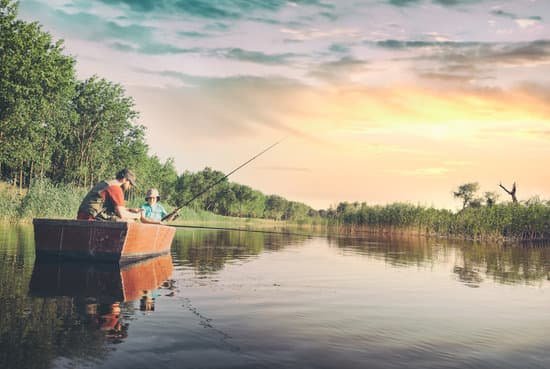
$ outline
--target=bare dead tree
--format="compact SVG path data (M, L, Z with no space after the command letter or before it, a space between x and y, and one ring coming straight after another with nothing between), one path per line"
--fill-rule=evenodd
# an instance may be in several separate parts
M512 201L513 203L517 203L516 190L516 183L514 182L511 190L509 190L500 183L499 186L500 187L507 193L512 197Z

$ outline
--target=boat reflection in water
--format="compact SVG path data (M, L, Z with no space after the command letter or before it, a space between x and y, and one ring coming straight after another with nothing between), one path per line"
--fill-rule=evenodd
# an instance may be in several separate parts
M168 280L171 276L173 268L171 255L167 254L162 256L143 260L139 262L121 265L117 263L92 263L42 258L38 258L35 263L30 283L30 294L36 297L68 297L72 299L76 312L89 328L95 328L104 332L107 339L115 343L119 342L127 336L128 324L124 322L121 316L121 305L130 302L140 300L140 311L154 311L155 296L154 291L161 286L170 287Z

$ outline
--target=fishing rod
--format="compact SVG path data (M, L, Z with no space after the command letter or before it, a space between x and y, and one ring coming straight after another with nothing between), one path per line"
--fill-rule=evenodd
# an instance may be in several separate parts
M231 231L248 232L269 234L273 234L293 236L314 237L318 235L306 233L301 233L286 231L275 231L256 229L243 228L233 227L215 227L211 226L191 225L170 225L177 228L196 229L217 230Z
M161 221L169 220L173 220L178 217L178 212L184 207L188 205L193 201L227 178L234 173L254 160L258 157L283 141L286 138L284 138L276 142L257 154L253 157L236 168L229 173L212 184L205 189L194 196L189 200L179 207L178 207L168 214L161 219Z

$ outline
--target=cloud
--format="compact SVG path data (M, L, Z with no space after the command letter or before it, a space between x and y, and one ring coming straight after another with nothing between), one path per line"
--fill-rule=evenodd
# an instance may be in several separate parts
M399 7L401 7L418 4L422 0L389 0L389 4L392 5Z
M397 50L417 49L428 48L439 48L458 49L475 46L482 45L482 43L476 42L465 42L441 41L436 40L434 41L406 40L402 40L388 39L375 42L374 43L376 46L388 49ZM365 44L374 44L370 41L366 41Z
M184 82L185 86L176 88L154 89L147 89L154 92L147 96L146 104L154 103L154 109L171 112L170 120L181 121L181 116L191 123L186 128L198 137L217 138L229 135L240 136L254 136L255 132L267 129L316 142L321 141L298 125L288 121L288 116L298 115L301 108L297 103L297 96L301 96L306 87L297 81L283 78L236 77L218 78L198 77L172 71L165 71L159 72L141 70L142 73L174 78Z
M512 19L516 19L517 17L516 15L502 10L500 9L495 9L491 11L491 14L495 16L507 18Z
M350 51L350 47L348 45L340 43L334 43L330 45L329 50L330 52L342 54L343 53L347 53Z
M479 75L467 74L456 74L436 72L421 72L417 74L420 78L435 80L444 82L455 83L464 83L479 79Z
M154 28L137 24L124 25L112 20L105 19L92 13L79 11L74 13L69 13L59 9L55 10L49 9L56 18L58 26L68 31L72 31L75 29L79 29L80 34L89 40L97 41L106 39L114 39L128 41L133 43L146 42L150 42L153 36Z
M287 41L307 41L324 39L341 38L355 39L359 38L361 34L359 30L354 28L336 28L328 30L323 30L318 28L302 29L283 28L279 31L282 33L288 35Z
M517 18L519 19L515 19L516 25L517 23L520 28L527 28L535 25L539 23L539 20L528 18Z
M224 32L230 29L230 27L228 24L220 22L213 22L215 23L210 23L204 26L204 29L208 31L215 31Z
M456 6L473 4L477 4L484 1L485 0L432 0L433 3L445 6Z
M465 82L474 80L479 81L483 79L493 78L496 68L517 67L528 67L550 65L550 40L540 40L529 42L507 43L461 43L453 42L435 43L413 42L401 42L391 40L382 42L382 46L404 51L411 51L410 55L402 59L417 61L412 68L420 78L436 79L459 82L461 79ZM415 50L421 53L411 53Z
M215 1L205 0L100 0L105 4L115 7L127 9L137 13L171 15L176 14L199 18L225 20L249 19L248 15L260 13L272 13L277 12L289 5L289 1L283 0L255 1L241 0L219 0ZM297 6L305 6L318 8L323 10L322 16L333 16L327 11L334 8L333 5L317 0L298 0L291 3ZM268 18L251 18L263 22L268 21Z
M476 4L483 0L431 0L432 3L444 6L448 6L448 7L464 5ZM404 7L416 5L421 4L428 1L422 0L388 0L388 4L398 7Z
M244 50L240 48L231 48L227 49L213 50L213 54L221 55L226 58L231 59L247 62L251 62L260 64L277 65L283 65L288 63L290 59L299 56L299 55L291 53L273 54L268 54L261 52Z
M207 38L212 36L209 34L204 33L195 31L180 31L176 33L180 36L192 38Z
M515 14L501 10L502 9L496 9L491 11L492 15L509 19L513 20L520 28L527 28L536 25L542 21L542 17L539 16L521 17Z
M241 17L241 13L231 9L229 2L225 1L219 1L214 5L212 2L196 0L168 1L164 0L100 0L104 3L113 6L127 8L138 13L150 13L171 14L175 13L210 19L237 19Z
M332 21L334 21L338 19L339 18L336 14L328 12L324 11L326 12L323 12L319 13L321 16L326 18Z
M484 44L469 49L461 54L451 53L445 56L446 60L462 63L491 64L495 63L499 64L520 65L542 63L546 63L550 62L550 40L538 40L538 41L515 43L501 44Z
M320 64L312 68L308 75L308 76L328 82L340 82L351 81L356 73L362 73L366 71L369 64L367 61L345 56L338 60Z
M301 21L277 19L278 13L288 6L288 2L281 0L260 1L228 0L214 2L203 0L105 0L95 3L89 3L73 0L62 6L50 4L39 0L30 0L24 5L29 9L40 12L43 17L48 19L66 34L70 34L84 40L101 42L118 51L140 53L147 55L165 55L195 52L193 48L188 48L189 40L223 37L230 28L237 27L248 22L257 22L268 24L273 32L279 32L274 26L281 26L285 29L297 31L283 31L300 40L346 36L349 36L349 30L338 29L330 30L300 30L306 25ZM293 55L281 53L270 55L262 52L245 50L239 47L232 47L220 39L216 51L229 59L253 62L261 64L283 64ZM318 17L335 19L334 6L318 0L301 0L293 3L301 10L295 13L298 19L314 21ZM226 51L220 52L219 44L225 46ZM217 56L213 53L206 53L210 56ZM313 12L314 16L307 15Z

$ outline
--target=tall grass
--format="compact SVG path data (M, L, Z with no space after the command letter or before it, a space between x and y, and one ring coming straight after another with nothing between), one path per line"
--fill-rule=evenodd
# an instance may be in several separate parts
M329 220L329 225L338 227L342 231L354 232L363 231L388 232L412 232L420 234L477 240L486 240L501 241L505 240L518 241L525 241L550 240L550 205L540 200L532 200L525 203L517 204L512 203L468 208L455 213L445 209L430 208L401 203L396 203L383 206L368 206L364 204L346 209L333 215Z
M4 183L0 181L0 220L7 221L14 221L18 218L19 214L18 209L19 209L22 197L19 193L15 188Z
M85 189L69 185L52 184L50 180L44 179L39 180L35 180L27 191L23 194L19 194L18 190L8 186L4 185L0 188L0 220L7 221L29 221L36 217L53 218L75 218L80 202L86 193Z

